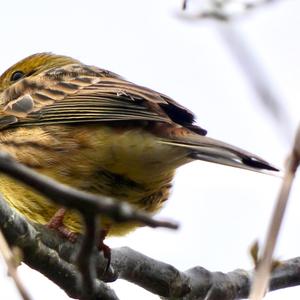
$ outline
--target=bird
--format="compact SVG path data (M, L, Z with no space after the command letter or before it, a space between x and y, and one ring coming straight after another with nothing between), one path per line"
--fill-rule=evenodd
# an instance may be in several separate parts
M18 62L3 73L0 77L0 150L7 152L16 160L40 173L72 187L95 194L108 196L120 202L127 202L135 208L153 215L160 210L169 197L175 171L178 167L196 160L200 160L258 172L277 172L277 168L258 156L234 146L206 136L207 131L196 124L195 117L192 112L166 95L128 81L119 75L104 69L84 64L77 60L67 56L45 52L34 54ZM52 203L39 194L1 173L0 178L0 191L11 206L31 221L41 224L47 224L65 234L82 232L83 226L78 212L67 210ZM135 222L116 223L104 216L100 221L105 234L118 236L126 234L141 225Z

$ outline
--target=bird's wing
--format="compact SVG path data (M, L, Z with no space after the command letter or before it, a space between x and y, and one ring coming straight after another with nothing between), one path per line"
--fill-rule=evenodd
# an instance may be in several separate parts
M140 121L149 121L171 123L176 123L203 135L207 132L194 124L194 116L190 111L165 95L127 81L115 74L101 69L90 67L84 67L75 64L62 68L58 68L47 71L33 77L24 78L7 89L2 95L2 110L0 118L0 128L5 128L9 126L15 126L91 122L135 120Z
M159 131L157 142L187 148L191 159L198 159L236 167L259 171L264 170L278 170L258 157L243 150L216 140L200 136L206 134L205 130L194 124L194 116L190 111L170 98L152 90L129 82L117 75L104 70L79 64L73 64L59 68L54 68L34 76L25 77L12 85L0 94L0 129L19 126L30 126L51 124L78 123L87 122L91 123L109 121L113 122L120 121L142 121L159 122L158 126L152 126L152 132Z

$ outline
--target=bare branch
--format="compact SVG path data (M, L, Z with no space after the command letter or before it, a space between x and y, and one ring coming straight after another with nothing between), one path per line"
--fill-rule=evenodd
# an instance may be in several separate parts
M225 0L209 0L210 8L201 10L198 12L192 15L184 13L181 17L190 21L210 18L219 21L231 21L229 22L219 22L218 29L221 37L240 67L251 86L258 96L258 99L260 103L273 118L284 141L289 143L292 139L293 126L292 124L290 115L284 104L285 102L274 88L275 85L271 82L270 77L257 57L251 46L243 34L240 33L233 19L236 13L236 9L234 14L230 13L230 9L232 6L239 5L242 7L241 12L237 15L244 15L245 12L264 5L277 2L279 0L259 0L247 1Z
M290 192L295 175L295 173L299 165L300 157L300 126L297 132L292 152L287 162L287 167L280 191L278 197L271 221L271 223L267 235L265 245L261 259L258 261L258 265L257 270L255 274L253 284L251 289L250 298L252 300L259 300L263 298L268 286L272 264L272 259L275 247L278 237L283 218L289 197Z
M255 55L253 49L243 34L241 34L234 24L229 23L227 24L220 24L219 28L220 36L223 40L244 73L249 82L258 96L258 99L262 105L275 121L279 131L285 142L291 143L292 138L292 128L291 117L284 104L285 102L274 88L274 84L270 81L270 77L264 69L262 64Z
M182 10L185 10L187 7L187 3L188 1L187 0L183 0L182 5Z
M124 246L123 248L112 249L112 259L111 263L112 269L105 275L106 262L101 253L94 248L93 257L96 268L97 276L94 280L94 295L84 299L118 299L114 292L101 280L113 281L119 278L132 282L166 299L188 300L193 299L205 300L220 299L229 300L246 298L249 293L252 271L238 270L227 273L211 272L201 267L196 267L183 272L168 264L155 260ZM10 208L4 200L0 197L0 226L10 244L14 244L21 248L24 254L24 260L28 265L42 273L66 291L72 298L80 298L82 294L82 286L78 285L79 277L76 266L75 258L81 246L81 238L74 244L62 238L56 233L44 226L30 223L23 217ZM296 258L284 262L273 271L270 284L270 290L300 285L300 258Z
M242 17L246 14L263 7L267 5L273 4L281 0L207 0L205 1L199 1L199 6L203 6L197 11L192 13L188 13L182 14L179 16L192 20L199 20L208 18L213 19L220 21L229 21L238 17ZM184 0L182 6L182 10L186 11L189 0Z
M81 239L79 238L76 245L69 242L62 238L54 231L44 226L37 224L34 226L9 206L4 199L0 196L0 225L7 240L11 245L15 245L21 248L23 252L23 260L31 267L39 271L63 289L71 298L81 298L83 289L81 284L81 278L76 265L76 260L77 254L81 246ZM99 280L94 280L94 291L95 299L102 299L117 300L118 298L113 291L106 284ZM103 261L100 265L105 266L105 261L102 255L98 253L97 261ZM68 254L69 261L62 258ZM42 236L47 233L47 241L45 241L46 237ZM104 273L104 267L101 272ZM112 272L108 272L108 276Z

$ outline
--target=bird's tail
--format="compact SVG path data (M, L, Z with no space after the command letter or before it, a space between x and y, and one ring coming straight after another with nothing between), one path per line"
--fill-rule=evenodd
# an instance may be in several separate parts
M183 137L178 138L164 139L160 140L161 143L186 148L190 150L189 154L188 154L190 158L195 159L206 161L238 168L245 169L262 173L271 173L268 171L279 171L279 169L269 163L258 156L234 146L205 136L195 135Z

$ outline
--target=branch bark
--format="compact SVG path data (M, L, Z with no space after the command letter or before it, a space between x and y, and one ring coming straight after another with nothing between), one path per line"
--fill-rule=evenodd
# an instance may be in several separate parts
M93 280L94 284L94 294L90 295L89 299L119 299L114 292L104 281L109 282L122 279L132 282L165 299L180 299L184 300L197 299L204 299L208 300L219 299L227 300L242 299L248 296L253 272L240 269L228 273L216 272L211 272L202 267L195 267L183 272L168 264L153 259L126 247L112 249L111 269L105 275L106 262L101 253L94 248L93 257L97 274ZM78 239L74 244L62 238L54 231L44 226L31 223L8 206L4 200L0 197L0 226L10 244L20 247L23 251L25 263L42 273L59 286L72 298L81 298L81 288L78 284L79 273L76 267L75 258L80 248L82 239ZM270 291L293 286L300 284L300 257L285 261L271 274Z

